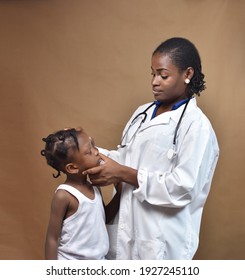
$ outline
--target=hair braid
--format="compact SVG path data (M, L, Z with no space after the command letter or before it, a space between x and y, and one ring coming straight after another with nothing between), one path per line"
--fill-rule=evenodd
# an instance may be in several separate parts
M64 172L64 168L68 160L68 151L70 148L77 149L79 152L79 146L77 138L78 131L73 128L71 129L61 130L49 135L45 138L41 139L45 142L45 149L41 150L41 155L45 157L47 161L47 164L54 168L58 173L56 174L52 174L55 179L61 175L61 171Z

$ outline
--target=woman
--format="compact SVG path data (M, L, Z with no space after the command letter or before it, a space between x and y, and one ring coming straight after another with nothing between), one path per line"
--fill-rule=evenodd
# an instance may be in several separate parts
M120 259L192 259L198 247L201 218L205 202L208 195L219 153L219 149L216 137L209 120L197 106L195 96L200 94L205 88L204 76L201 67L201 61L196 47L189 41L183 38L170 38L157 47L152 56L152 88L155 102L143 105L137 109L124 129L122 139L117 151L100 150L104 164L87 170L84 174L89 174L90 180L96 185L101 186L122 181L123 185L118 219L114 221L114 226L113 236L115 253L113 258Z

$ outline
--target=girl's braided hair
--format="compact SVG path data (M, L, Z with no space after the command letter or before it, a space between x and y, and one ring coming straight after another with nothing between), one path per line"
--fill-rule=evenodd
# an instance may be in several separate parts
M69 149L70 150L78 150L79 152L79 146L77 138L77 136L80 132L81 134L81 130L77 130L73 128L69 129L67 129L61 130L47 136L46 138L42 138L42 139L45 143L45 148L41 151L41 155L45 157L47 161L47 164L54 168L59 173L55 174L57 175L53 174L53 177L56 178L60 176L62 171L63 172L64 172L64 168L65 166L71 158L68 154Z

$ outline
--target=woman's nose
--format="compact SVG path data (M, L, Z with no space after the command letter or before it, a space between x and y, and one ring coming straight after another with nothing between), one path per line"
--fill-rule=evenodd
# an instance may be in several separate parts
M152 85L159 85L159 75L153 75L152 80Z

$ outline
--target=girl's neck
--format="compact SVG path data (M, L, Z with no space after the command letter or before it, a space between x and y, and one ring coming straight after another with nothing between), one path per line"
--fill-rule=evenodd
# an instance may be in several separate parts
M91 187L91 183L88 181L86 176L82 177L76 178L69 178L68 176L65 182L65 184L71 185L72 186L76 188L80 188L82 187L84 188Z
M88 198L93 200L95 197L95 193L91 183L87 181L86 176L84 180L83 181L81 177L80 180L76 180L69 178L66 179L65 184L69 185L75 188Z

